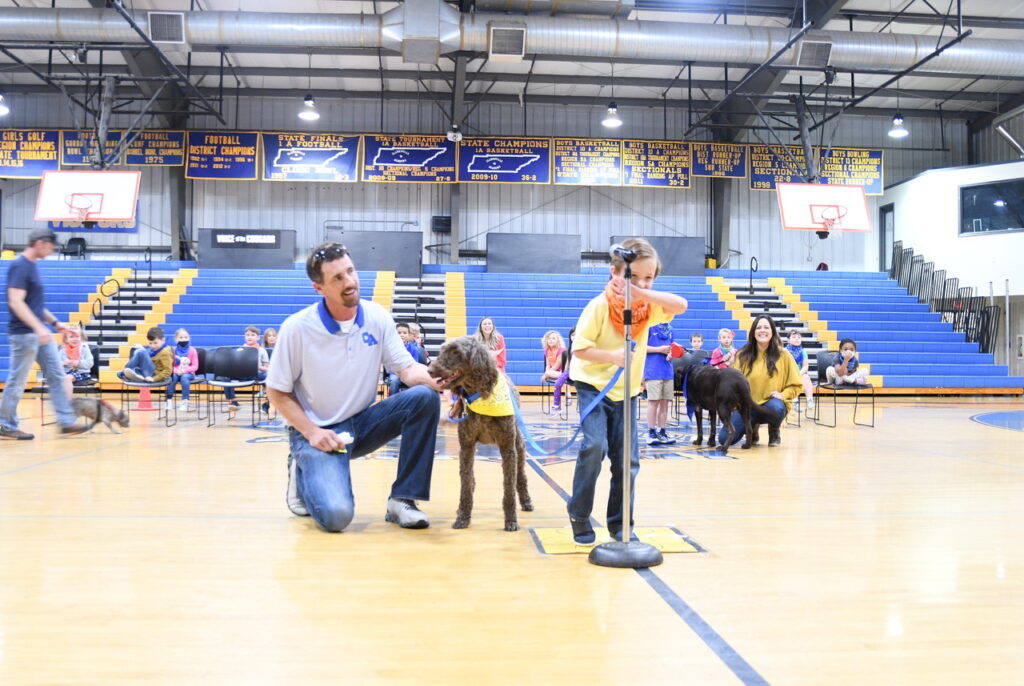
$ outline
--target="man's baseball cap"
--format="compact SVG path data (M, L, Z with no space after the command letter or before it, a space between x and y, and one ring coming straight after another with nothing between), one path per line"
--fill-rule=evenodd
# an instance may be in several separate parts
M27 240L27 244L30 245L37 241L45 241L56 245L58 242L55 234L50 228L35 228L29 234Z

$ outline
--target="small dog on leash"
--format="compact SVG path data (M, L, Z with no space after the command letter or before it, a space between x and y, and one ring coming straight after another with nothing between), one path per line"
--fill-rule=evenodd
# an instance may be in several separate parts
M461 491L459 504L453 528L468 528L472 512L475 481L473 473L476 443L497 445L500 451L503 476L503 507L506 532L519 530L516 511L516 493L523 511L534 510L528 490L525 468L525 442L512 410L512 399L519 396L514 387L499 371L490 352L475 338L467 336L452 340L442 346L439 355L428 367L429 374L436 379L442 388L449 389L460 396L449 414L454 418L465 415L458 425Z
M96 398L73 398L70 403L77 417L82 417L91 423L86 430L92 430L97 423L102 422L114 433L118 434L122 433L112 425L116 423L126 429L129 425L129 416L121 410L116 408L108 401Z

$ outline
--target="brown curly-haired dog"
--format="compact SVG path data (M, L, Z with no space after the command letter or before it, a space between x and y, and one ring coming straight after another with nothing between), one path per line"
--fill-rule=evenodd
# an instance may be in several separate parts
M443 345L437 358L428 367L429 374L438 380L440 386L450 389L460 397L450 414L454 418L465 415L464 419L458 426L461 489L459 505L453 527L459 529L468 527L472 513L475 482L473 470L476 443L497 445L501 455L503 478L503 506L506 532L519 530L516 511L516 492L523 511L534 510L528 491L525 467L525 442L513 416L491 416L475 412L464 399L476 394L485 399L489 398L499 379L500 373L492 356L482 343L472 337L466 336L449 341ZM510 381L509 392L519 397Z

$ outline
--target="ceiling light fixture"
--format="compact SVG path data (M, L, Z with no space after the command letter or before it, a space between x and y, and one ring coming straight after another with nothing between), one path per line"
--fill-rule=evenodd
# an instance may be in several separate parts
M315 99L311 93L307 91L303 99L304 105L303 109L299 111L297 116L301 119L308 122L316 121L321 117L316 105ZM309 53L309 57L307 73L307 90L311 91L311 67L312 53Z
M10 110L9 106L6 103L2 94L0 94L0 116L5 116L9 114Z
M888 136L895 139L901 139L908 136L909 132L905 126L903 117L900 112L899 83L897 79L896 86L896 112L893 117L892 122L892 126L888 132Z
M621 126L623 122L617 111L617 105L614 99L614 61L611 64L611 100L609 104L605 115L601 122L602 126L609 128L617 128Z

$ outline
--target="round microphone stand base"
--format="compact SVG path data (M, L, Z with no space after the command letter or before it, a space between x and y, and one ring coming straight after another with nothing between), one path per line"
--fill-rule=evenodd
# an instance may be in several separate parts
M664 561L661 551L653 545L634 540L626 542L613 541L600 544L592 549L587 559L590 563L600 566L618 568L646 568L659 565Z

